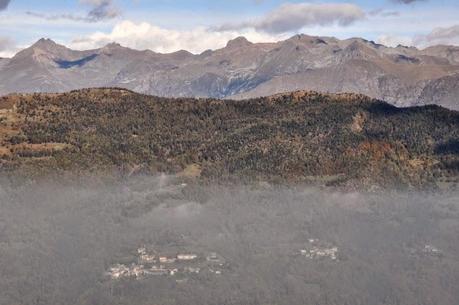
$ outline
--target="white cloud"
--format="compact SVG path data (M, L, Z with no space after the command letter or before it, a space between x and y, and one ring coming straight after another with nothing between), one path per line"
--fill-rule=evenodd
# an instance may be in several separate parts
M17 50L14 40L8 37L4 37L0 36L0 57L12 57Z
M413 37L407 36L386 35L382 35L378 38L377 42L388 46L396 46L400 44L408 46L414 46L419 48L423 48L436 45L459 45L459 25L453 25L455 26L440 28L436 28L427 34L417 35Z
M221 32L213 31L203 27L197 27L188 31L172 30L159 27L146 22L136 23L126 20L117 24L110 33L97 32L83 37L76 38L71 42L70 47L77 49L88 49L100 47L112 42L116 42L128 47L136 49L150 49L156 52L167 53L183 49L195 53L200 53L208 49L214 49L224 47L229 40L241 35L253 42L266 42L275 41L286 38L285 36L259 33L253 30L241 31L231 31Z
M234 24L228 24L219 28L219 30L230 30L250 28L269 33L273 33L277 34L282 33L298 31L307 26L327 26L336 24L342 26L347 26L357 21L365 18L365 12L357 5L346 3L326 3L322 4L308 3L286 3L277 8L258 20L250 21Z
M426 35L420 35L414 38L414 43L419 46L426 47L424 46L429 46L441 44L448 45L459 45L459 25L455 25L450 27L436 28Z
M13 41L9 38L5 37L0 37L0 51L3 51L9 48L13 45Z
M389 35L382 35L377 38L377 43L382 44L386 46L395 47L399 45L408 46L413 46L413 41L412 37L405 36Z

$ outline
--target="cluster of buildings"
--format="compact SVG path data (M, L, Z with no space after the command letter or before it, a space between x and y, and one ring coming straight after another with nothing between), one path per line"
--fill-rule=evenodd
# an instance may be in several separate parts
M160 255L149 251L144 247L142 247L137 250L137 261L129 265L121 264L117 264L111 267L107 273L110 278L114 280L125 278L133 278L137 279L149 276L157 276L161 275L168 276L173 276L180 273L183 274L199 274L204 268L211 273L218 274L222 274L222 269L224 265L224 260L216 253L211 253L207 256L200 257L196 254L190 253L179 254L170 256Z
M170 257L166 256L157 255L149 253L145 247L140 247L137 251L139 257L139 261L142 263L155 263L157 262L166 264L170 264L174 263L178 261L192 261L197 259L199 257L195 254L178 254L175 256Z
M124 278L140 278L151 275L174 275L179 271L176 268L172 269L168 269L163 266L152 266L149 268L147 268L143 265L133 264L129 266L122 264L116 264L109 269L108 274L110 278L114 280Z
M409 251L409 255L415 257L435 257L440 258L444 257L444 252L433 245L427 244L426 245L414 248L410 248L406 249Z
M421 251L425 254L431 255L434 256L440 256L442 255L442 251L435 247L431 245L425 245L424 249Z
M315 259L326 258L330 259L334 261L337 260L338 251L338 247L328 247L322 246L320 245L318 240L314 239L309 239L309 244L312 246L308 249L304 249L300 250L301 255L302 255L310 259Z

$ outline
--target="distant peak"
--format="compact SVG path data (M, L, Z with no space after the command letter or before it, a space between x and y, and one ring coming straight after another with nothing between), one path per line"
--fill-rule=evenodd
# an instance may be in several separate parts
M48 46L56 46L57 44L52 40L48 38L42 38L38 40L33 46L37 47Z
M246 37L241 36L239 37L238 37L229 41L227 44L227 48L238 48L252 45L252 43L245 38Z
M292 42L296 44L299 43L305 43L313 45L328 45L328 43L326 40L327 38L320 37L316 36L311 36L304 34L298 34L296 35L295 35L286 40L286 42Z
M22 50L27 53L31 51L37 54L47 53L48 54L57 54L63 51L68 50L65 46L58 44L54 41L50 39L46 38L42 38L39 40L29 48ZM17 53L21 55L22 52Z
M121 44L114 42L113 42L106 44L106 45L99 49L99 53L108 55L112 55L128 48L121 46Z
M177 51L169 54L171 55L171 56L179 58L186 58L191 57L194 55L190 52L185 50L179 50Z
M317 37L310 36L305 34L297 34L286 40L289 41L311 41Z
M180 50L170 53L162 54L172 59L177 60L184 60L194 56L193 54L188 51L184 50Z
M368 45L366 41L367 40L359 39L352 39L345 49L351 51L361 50L368 49Z
M112 43L109 43L102 48L104 49L111 49L122 48L121 44L114 42L110 42Z
M186 50L182 50L184 49L171 53L177 55L181 55L186 56L193 55L192 53Z
M417 48L413 46L408 46L400 44L398 44L396 48L405 49L413 49L413 50ZM440 47L438 46L433 46L436 47Z
M206 50L200 54L199 55L203 57L206 57L212 55L213 51L210 49L208 49Z
M306 38L307 39L313 38L311 36L304 34L297 34L291 37L290 38L290 39L295 40L301 40Z
M121 47L121 44L116 42L112 42L112 43L107 44L107 47Z
M54 43L54 41L49 38L42 38L38 40L37 43Z

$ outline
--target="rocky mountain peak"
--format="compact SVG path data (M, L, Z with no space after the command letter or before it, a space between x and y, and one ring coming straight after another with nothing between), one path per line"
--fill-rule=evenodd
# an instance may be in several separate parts
M181 50L168 54L171 58L178 60L184 60L194 56L191 52L184 50Z
M119 43L115 42L111 42L100 48L98 52L99 54L103 54L109 56L115 55L128 54L140 52L141 51L134 50L123 46Z
M104 49L113 49L122 48L121 44L114 42L110 42L112 43L109 43L102 48Z
M46 38L42 38L30 47L18 53L17 55L24 56L31 56L35 57L37 56L56 57L60 57L72 51L66 47L62 45L58 44L54 41L50 39Z
M121 44L115 42L111 42L102 47L100 50L103 53L111 53L115 51L125 49Z
M49 49L55 48L59 46L57 43L52 40L48 38L41 38L34 44L33 44L31 48Z
M15 63L21 62L23 63L27 62L31 60L37 63L54 66L54 60L61 57L65 54L71 51L65 47L58 44L50 39L42 38L31 46L19 52L12 58L12 62Z
M295 35L286 40L287 42L302 43L310 43L319 42L318 40L321 38L317 37L311 36L304 34L299 34Z
M248 46L252 45L252 43L242 36L240 36L228 42L226 47L229 48L239 48Z

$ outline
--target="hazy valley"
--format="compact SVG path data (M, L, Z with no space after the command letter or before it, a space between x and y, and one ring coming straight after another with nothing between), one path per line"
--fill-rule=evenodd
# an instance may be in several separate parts
M310 304L327 305L360 304L372 305L391 304L456 305L459 298L457 287L459 283L459 198L456 191L433 194L410 192L365 193L341 192L331 189L276 187L253 188L244 185L222 186L209 185L205 186L186 185L180 177L162 175L150 177L138 176L102 184L98 178L57 180L39 179L36 183L12 184L0 178L0 272L5 276L0 279L0 304L76 304L123 305L178 304L189 305L220 304Z

